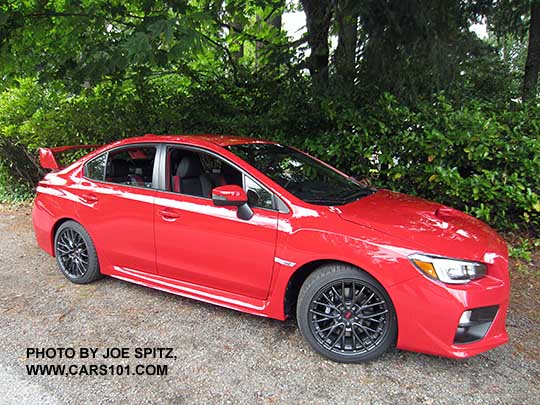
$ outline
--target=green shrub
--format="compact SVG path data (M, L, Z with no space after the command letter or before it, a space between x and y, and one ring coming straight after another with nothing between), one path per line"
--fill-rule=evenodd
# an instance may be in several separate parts
M0 187L5 195L9 193L23 194L31 189L41 174L38 168L36 157L37 147L72 144L105 143L119 138L147 133L223 133L263 137L300 147L357 177L370 178L375 185L421 196L467 211L500 229L526 229L538 234L540 227L540 106L498 105L477 101L458 104L441 95L433 101L420 102L414 107L401 105L391 96L387 95L362 108L355 107L351 100L313 99L306 91L307 86L305 77L247 77L241 83L214 79L194 84L178 76L164 76L141 82L104 83L74 95L59 86L42 86L30 80L21 80L18 86L0 93Z
M322 137L305 139L304 146L315 154L356 176L372 178L375 185L408 193L412 193L462 209L502 229L528 228L538 234L540 223L540 108L536 106L513 106L503 109L484 103L472 102L467 105L454 106L441 95L435 103L420 103L414 110L399 105L393 97L387 95L382 100L363 111L351 114L345 126L342 121L337 133L325 133Z

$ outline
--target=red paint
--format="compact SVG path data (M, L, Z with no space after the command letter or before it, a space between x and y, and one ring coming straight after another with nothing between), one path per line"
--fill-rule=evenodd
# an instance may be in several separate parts
M73 219L85 227L95 243L102 273L125 280L249 313L285 320L284 301L287 284L294 273L305 264L319 260L334 260L350 263L368 272L382 284L392 299L398 318L398 348L457 358L472 356L507 342L505 320L509 297L509 283L506 245L496 232L480 221L460 212L429 201L385 190L343 206L331 207L312 205L300 200L223 147L228 145L264 141L247 138L220 136L148 136L127 139L102 147L66 168L47 175L38 185L33 214L36 237L40 246L51 255L55 226L64 219ZM240 219L235 206L216 206L212 200L146 188L92 181L83 177L83 166L90 159L109 149L137 143L190 145L213 152L232 162L276 194L288 206L289 213L253 208L254 216L247 221ZM408 254L419 252L485 262L488 266L488 275L465 285L449 285L423 276L408 260ZM453 340L459 318L465 309L499 304L499 312L486 336L475 343L454 345ZM245 198L229 185L212 190L228 199ZM44 165L54 166L52 152L45 154ZM165 157L159 164L167 165Z
M234 185L222 185L224 186L215 187L212 191L212 198L215 199L222 200L224 204L233 204L245 203L247 200L247 196L244 190L240 186Z

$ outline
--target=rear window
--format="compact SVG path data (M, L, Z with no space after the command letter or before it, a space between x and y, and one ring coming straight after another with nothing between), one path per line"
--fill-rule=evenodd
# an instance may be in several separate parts
M95 158L88 162L85 167L85 176L90 179L131 186L150 188L153 186L153 172L156 150L155 146L134 146L111 151Z
M105 169L107 154L105 153L93 159L86 164L85 169L85 176L90 179L96 180L103 181L105 177Z

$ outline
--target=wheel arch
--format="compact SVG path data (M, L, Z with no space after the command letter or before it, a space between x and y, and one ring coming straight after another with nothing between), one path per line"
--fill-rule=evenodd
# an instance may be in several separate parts
M296 269L289 278L285 292L284 301L283 303L285 316L289 317L295 314L298 295L303 284L309 275L322 266L328 264L342 264L351 266L367 274L376 280L385 290L392 300L392 298L388 290L380 280L371 272L351 262L337 259L318 259L305 263Z

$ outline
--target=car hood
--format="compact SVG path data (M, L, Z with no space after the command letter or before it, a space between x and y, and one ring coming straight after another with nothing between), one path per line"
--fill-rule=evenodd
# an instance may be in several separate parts
M438 203L432 202L419 198L386 190L379 190L374 194L346 205L338 207L338 213L345 220L383 232L412 243L419 251L446 256L465 259L491 262L490 255L498 255L507 256L506 243L486 224L466 214Z

